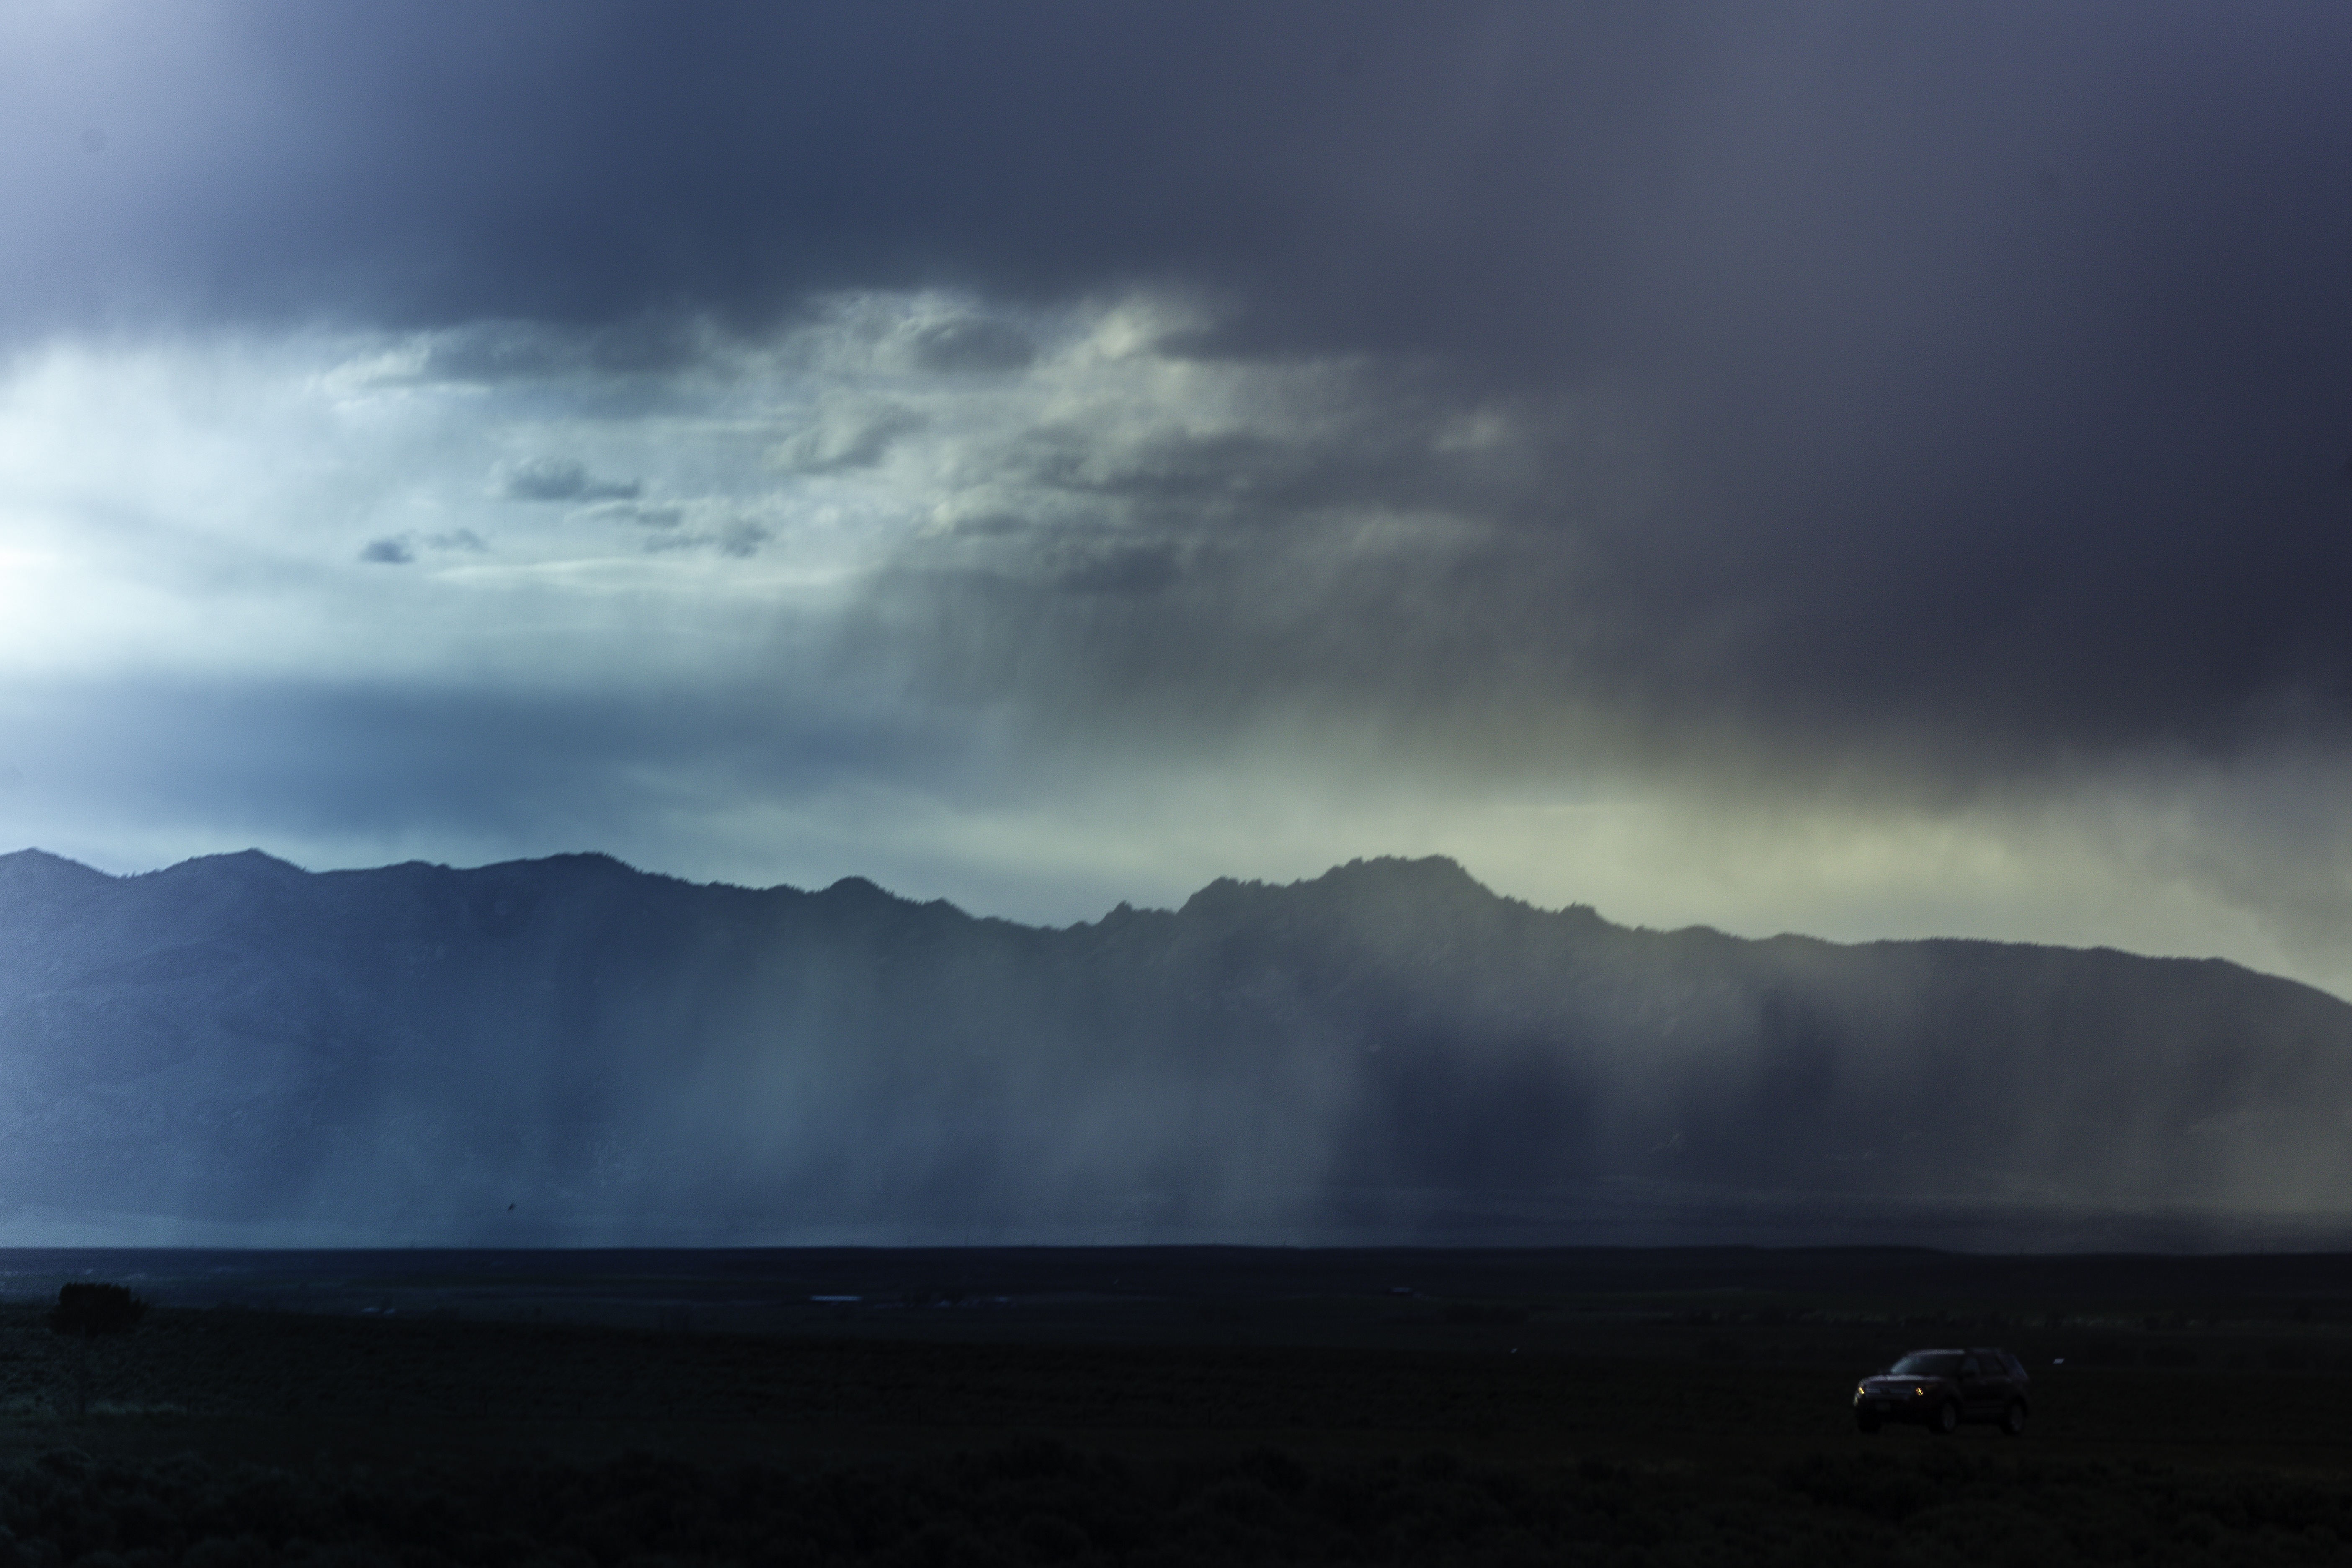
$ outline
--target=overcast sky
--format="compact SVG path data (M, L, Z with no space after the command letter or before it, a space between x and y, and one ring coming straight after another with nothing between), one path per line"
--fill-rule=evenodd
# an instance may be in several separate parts
M16 0L0 17L0 837L122 872L252 845L314 868L597 850L689 879L813 886L860 873L909 896L1056 924L1181 897L1216 875L1289 880L1359 855L1450 853L1497 890L1636 923L1835 936L1984 935L2229 957L2352 993L2352 12L2340 5L1054 5L133 4Z

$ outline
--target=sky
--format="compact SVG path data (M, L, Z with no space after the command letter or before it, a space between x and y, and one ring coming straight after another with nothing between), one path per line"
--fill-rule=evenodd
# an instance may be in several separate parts
M1957 934L2225 957L2352 994L2352 12L2334 4L2065 5L895 4L811 5L5 1L0 26L0 841L124 873L251 845L313 868L600 851L689 879L819 887L848 874L982 913L1058 924L1181 898L1214 877L1293 880L1358 856L1449 854L1498 892L1637 924L1865 939Z

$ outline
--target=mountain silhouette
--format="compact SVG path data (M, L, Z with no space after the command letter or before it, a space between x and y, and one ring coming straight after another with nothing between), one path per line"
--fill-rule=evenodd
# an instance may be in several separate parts
M250 850L119 879L33 850L0 857L0 1226L138 1217L145 1236L654 1244L793 1239L1484 1239L1498 1235L1645 1237L1696 1215L1958 1213L2329 1215L2352 1205L2352 1005L2228 963L1957 940L1859 944L1625 929L1580 906L1549 911L1494 895L1447 859L1358 861L1291 886L1217 880L1173 911L1127 909L1065 930L1033 928L898 898L858 878L816 891L693 885L586 854L459 870L424 864L312 874Z

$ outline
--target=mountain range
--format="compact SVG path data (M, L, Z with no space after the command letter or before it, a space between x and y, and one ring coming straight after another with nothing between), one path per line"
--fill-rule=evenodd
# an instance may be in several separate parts
M1832 942L1619 927L1581 905L1550 911L1492 894L1447 859L1358 861L1287 887L1220 879L1172 911L1119 908L1093 923L1038 929L900 899L856 878L817 891L690 884L585 854L463 869L422 864L313 874L250 850L120 878L32 849L0 858L0 1239L370 1244L1652 1239L1923 1236L1999 1246L2003 1226L2179 1217L2221 1229L2352 1212L2352 1005L2230 963L1969 941Z

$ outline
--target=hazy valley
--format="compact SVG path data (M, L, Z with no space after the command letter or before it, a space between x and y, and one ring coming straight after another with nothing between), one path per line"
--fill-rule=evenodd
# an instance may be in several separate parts
M1997 1216L2287 1216L2352 1200L2352 1008L2315 990L2226 964L1977 942L1830 943L1623 929L1580 907L1549 912L1494 896L1447 860L1358 862L1292 887L1217 881L1174 911L1120 910L1068 930L1033 929L898 899L855 879L818 892L688 885L590 855L459 870L418 864L313 875L253 852L117 879L31 850L0 858L0 1179L17 1240L71 1239L76 1216L108 1216L116 1235L153 1241L587 1243L1552 1239L1800 1238L1826 1215L2014 1251Z

